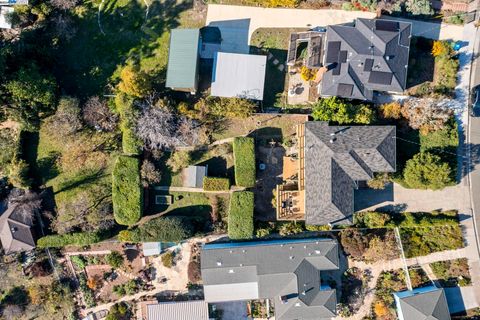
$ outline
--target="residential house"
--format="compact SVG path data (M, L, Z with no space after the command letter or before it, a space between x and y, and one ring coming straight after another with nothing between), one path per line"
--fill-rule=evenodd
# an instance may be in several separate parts
M291 104L313 102L320 96L326 97L331 96L371 101L375 91L398 93L402 93L406 88L409 53L412 28L410 23L406 22L381 19L368 19L358 18L353 24L332 25L325 28L315 28L309 31L292 33L290 39L287 61L289 69L288 100ZM313 80L307 81L301 77L302 66L314 71Z
M209 303L231 301L266 299L273 300L276 320L301 319L305 320L314 319L330 319L336 316L336 291L321 280L326 270L339 270L338 244L335 240L323 238L312 238L310 239L296 239L266 240L250 242L224 243L213 243L204 245L201 251L201 271L204 287L205 300Z
M211 95L221 97L234 97L245 98L255 100L263 100L267 56L247 54L218 52L215 56L213 66L211 90Z
M5 254L10 254L25 251L29 251L35 248L34 236L32 230L34 215L32 212L24 212L25 208L17 204L10 204L4 213L0 217L0 240Z
M449 320L451 319L444 289L433 286L427 286L429 287L417 288L417 289L393 293L397 309L397 312L399 320Z
M407 73L412 25L408 22L379 19L366 19L358 18L353 25L333 25L327 27L324 64L328 71L323 74L321 84L321 96L335 96L352 99L372 100L374 91L401 93L406 89Z
M182 91L194 93L197 91L198 85L199 59L199 52L201 44L200 29L171 29L166 80L166 87L170 88L177 91Z
M310 121L301 126L296 136L299 141L298 167L299 173L293 182L288 181L277 187L277 219L282 220L305 220L307 224L318 225L351 224L354 212L354 190L359 187L359 182L371 180L376 172L396 172L396 126L329 126L327 122L315 121Z
M209 313L208 304L202 300L196 300L194 301L163 302L151 301L141 302L140 304L141 320L146 320L209 320Z

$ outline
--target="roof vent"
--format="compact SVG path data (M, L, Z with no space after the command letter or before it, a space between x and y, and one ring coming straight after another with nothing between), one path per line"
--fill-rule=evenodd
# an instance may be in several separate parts
M229 273L232 274L234 273L234 270L233 269L229 269Z
M390 60L390 56L387 55L385 58L388 62Z
M15 233L17 230L17 228L13 226L10 228L10 229L12 233Z
M303 246L305 250L307 247L306 245Z
M329 141L332 145L334 143L335 139L330 139Z
M289 256L289 259L292 260L294 259L294 256Z
M292 250L293 248L293 246L290 246L289 249Z
M241 263L238 265L241 267L243 267L243 264Z
M231 253L233 253L233 250L228 251Z
M217 263L217 266L222 266L222 262L221 261L217 261L216 265Z
M317 254L321 254L320 250L315 250L316 255Z
M298 303L295 303L295 307L300 307L301 306L300 303L296 302Z
M246 253L246 250L244 249L241 251L244 253Z

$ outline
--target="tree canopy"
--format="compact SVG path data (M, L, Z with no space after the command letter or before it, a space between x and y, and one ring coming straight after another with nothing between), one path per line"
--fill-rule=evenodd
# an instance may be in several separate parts
M329 121L341 124L349 124L353 123L362 124L369 124L375 120L375 113L371 107L365 104L353 105L352 103L337 97L321 98L313 107L312 116L315 120L324 121Z
M455 183L452 177L453 173L452 170L448 163L442 162L440 156L427 152L422 152L417 154L411 159L407 161L404 171L404 179L408 186L413 188L439 190Z

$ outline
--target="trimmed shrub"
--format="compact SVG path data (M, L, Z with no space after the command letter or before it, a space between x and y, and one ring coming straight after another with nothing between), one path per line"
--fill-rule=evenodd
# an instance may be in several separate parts
M41 248L50 247L63 247L68 245L72 245L81 246L93 244L101 241L102 237L96 232L81 232L77 233L73 233L61 235L51 235L45 236L37 240L37 246Z
M228 236L232 239L248 239L252 238L254 230L253 218L254 208L254 196L253 192L245 191L240 192L234 192L231 197L229 210L228 221Z
M161 256L161 260L164 267L168 268L172 268L174 264L174 253L170 251L168 251Z
M254 139L249 137L236 137L234 140L233 145L234 161L235 179L237 185L243 187L252 187L255 185L256 179L255 149Z
M112 175L112 195L114 216L117 223L123 225L132 225L139 221L142 216L143 206L143 190L140 177L140 164L137 158L126 156L121 156L117 159Z
M185 223L181 217L160 217L159 218L153 219L131 230L124 230L119 233L119 240L126 242L158 242L162 241L167 242L178 242L187 239L193 235L193 231L191 227Z
M230 181L228 178L208 177L204 177L203 182L203 189L206 191L228 191L230 188Z
M411 159L407 161L404 171L404 178L405 182L410 188L425 189L438 190L456 184L452 177L453 173L451 168L448 163L442 162L442 159L437 155L426 152L422 152L417 154Z

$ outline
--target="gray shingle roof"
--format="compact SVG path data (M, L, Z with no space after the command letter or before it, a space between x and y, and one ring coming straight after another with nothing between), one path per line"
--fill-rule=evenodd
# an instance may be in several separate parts
M183 170L184 180L184 186L186 187L197 188L203 188L203 180L207 175L207 166L189 166Z
M321 287L321 270L335 270L339 269L338 245L335 240L327 239L286 239L284 240L261 241L241 243L206 244L201 252L201 269L205 292L205 301L212 302L266 298L274 298L276 319L282 320L291 319L329 319L335 315L336 301L335 291L328 287ZM289 297L282 301L281 296Z
M400 320L451 320L450 316L446 297L443 289L440 289L433 287L421 288L411 291L407 291L395 293L395 298L397 305L397 309Z
M396 143L395 138L396 130L394 126L329 126L327 122L313 121L305 123L305 168L306 220L307 224L321 225L326 224L347 224L351 223L354 207L354 194L355 182L368 180L372 178L374 172L394 172L396 168Z
M24 209L16 205L10 205L6 211L0 216L0 240L6 254L23 251L27 251L33 249L35 246L35 242L31 231L31 227L33 224L33 220L26 218L30 215L22 215L20 211Z
M411 31L411 23L376 19L366 19L358 18L354 26L340 25L328 26L327 31L327 37L325 66L329 69L323 76L321 86L321 94L325 96L337 96L356 99L369 100L373 99L373 91L380 91L403 92L406 87L407 71ZM347 52L347 58L345 61L343 52ZM353 84L353 90L345 90Z

